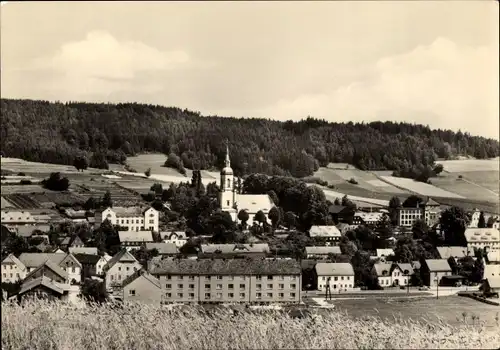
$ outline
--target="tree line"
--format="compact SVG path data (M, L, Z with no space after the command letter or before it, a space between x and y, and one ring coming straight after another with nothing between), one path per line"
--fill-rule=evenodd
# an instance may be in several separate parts
M127 157L144 152L159 152L174 156L170 165L179 169L202 169L222 168L225 156L225 146L223 140L230 142L232 165L236 175L255 173L301 177L309 176L320 167L332 162L350 163L363 170L393 170L396 176L405 176L426 180L435 170L434 161L438 158L448 159L460 155L470 155L480 159L499 156L499 142L495 140L447 130L432 130L427 126L405 123L383 122L361 123L339 123L309 118L296 122L290 121L284 122L262 119L225 118L217 116L203 117L200 113L178 108L133 103L115 104L106 104L71 102L65 103L29 100L1 99L1 149L5 156L17 157L32 161L77 165L81 168L90 167L107 168L109 163L124 163Z

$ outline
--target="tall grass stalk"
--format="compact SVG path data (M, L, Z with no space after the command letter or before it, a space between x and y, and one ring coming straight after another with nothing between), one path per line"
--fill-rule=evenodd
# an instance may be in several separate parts
M403 349L445 348L450 349L494 348L500 346L500 327L489 328L469 325L451 326L442 322L432 323L419 322L398 317L390 321L372 317L353 319L342 313L332 312L325 315L314 315L301 319L289 317L286 313L275 311L256 313L239 313L235 315L222 311L206 312L198 308L174 309L144 305L128 305L121 307L91 305L79 307L59 302L34 301L21 305L7 302L2 303L1 324L2 349L70 349L74 350L113 349L302 349L380 349L384 348Z

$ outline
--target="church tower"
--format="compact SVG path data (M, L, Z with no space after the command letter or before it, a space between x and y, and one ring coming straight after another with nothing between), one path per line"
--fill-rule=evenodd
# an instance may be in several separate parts
M225 166L222 170L220 174L220 192L219 196L220 206L223 211L234 211L235 199L235 191L234 176L233 171L230 165L229 148L226 143L226 153Z

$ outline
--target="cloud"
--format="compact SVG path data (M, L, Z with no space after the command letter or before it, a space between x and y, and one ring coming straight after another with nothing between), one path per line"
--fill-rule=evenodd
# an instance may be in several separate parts
M261 115L283 119L293 119L310 115L332 120L372 121L377 120L403 120L431 125L436 128L464 129L472 133L498 137L498 49L492 46L470 47L459 47L453 42L445 38L439 38L427 46L420 46L407 53L383 58L371 66L367 79L361 79L334 89L315 94L304 94L292 99L283 99L256 112Z

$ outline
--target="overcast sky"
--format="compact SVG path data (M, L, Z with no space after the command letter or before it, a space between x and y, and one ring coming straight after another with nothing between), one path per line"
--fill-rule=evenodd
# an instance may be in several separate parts
M427 124L434 128L447 128L495 138L499 136L499 2L490 1L288 2L159 2L1 3L1 95L6 98L153 103L196 110L205 115L299 119L309 115L333 121L356 121L393 120Z

